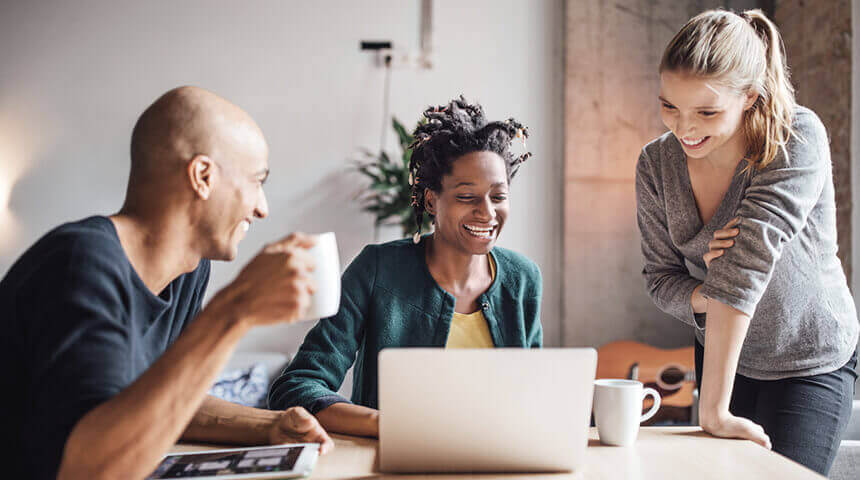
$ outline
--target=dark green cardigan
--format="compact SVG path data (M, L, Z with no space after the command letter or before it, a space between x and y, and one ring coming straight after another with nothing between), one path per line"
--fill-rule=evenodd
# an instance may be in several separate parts
M335 316L321 320L308 334L298 353L288 367L273 384L269 396L269 407L276 410L301 405L314 414L335 403L348 401L337 393L349 368L355 363L352 402L377 409L377 359L380 349L395 347L443 347L446 343L454 310L455 298L436 283L428 270L424 255L426 236L418 245L407 239L365 247L343 274L340 310ZM541 347L542 331L539 319L542 285L540 271L534 263L522 255L499 247L491 250L497 268L495 279L487 291L478 297L494 343L498 347Z

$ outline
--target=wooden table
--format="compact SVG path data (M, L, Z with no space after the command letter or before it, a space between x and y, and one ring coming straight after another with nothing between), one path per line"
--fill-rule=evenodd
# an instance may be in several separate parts
M747 441L714 438L704 433L697 427L642 427L635 445L628 447L616 447L604 446L598 442L596 429L591 428L586 465L582 471L571 474L396 475L379 473L377 459L377 441L373 439L333 435L336 446L334 450L320 459L310 479L336 479L369 480L401 479L408 480L469 478L474 479L608 479L708 480L775 479L781 480L825 478L796 463ZM177 444L171 451L176 452L203 450L217 448L210 445Z

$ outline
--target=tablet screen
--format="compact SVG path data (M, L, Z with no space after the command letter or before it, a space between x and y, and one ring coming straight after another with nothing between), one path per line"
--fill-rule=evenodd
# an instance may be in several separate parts
M166 457L149 479L188 478L283 472L292 472L304 446L274 446L270 447L239 450L235 449L224 451L202 452L183 454L177 454Z

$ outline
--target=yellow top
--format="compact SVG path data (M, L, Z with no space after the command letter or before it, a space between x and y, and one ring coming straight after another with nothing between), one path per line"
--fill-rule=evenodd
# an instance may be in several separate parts
M446 348L494 348L494 344L485 318L481 309L469 314L463 314L455 312L452 319L451 326L446 344ZM494 281L496 272L495 262L491 255L488 255L492 281Z

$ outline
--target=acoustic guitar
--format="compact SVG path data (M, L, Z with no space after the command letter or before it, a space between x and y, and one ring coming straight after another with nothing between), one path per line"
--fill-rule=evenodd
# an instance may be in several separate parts
M633 341L616 341L598 348L597 378L621 378L639 380L647 387L655 388L661 394L661 408L690 410L694 402L695 376L694 347L690 347L671 350L662 349ZM648 397L643 408L648 409L653 402Z

